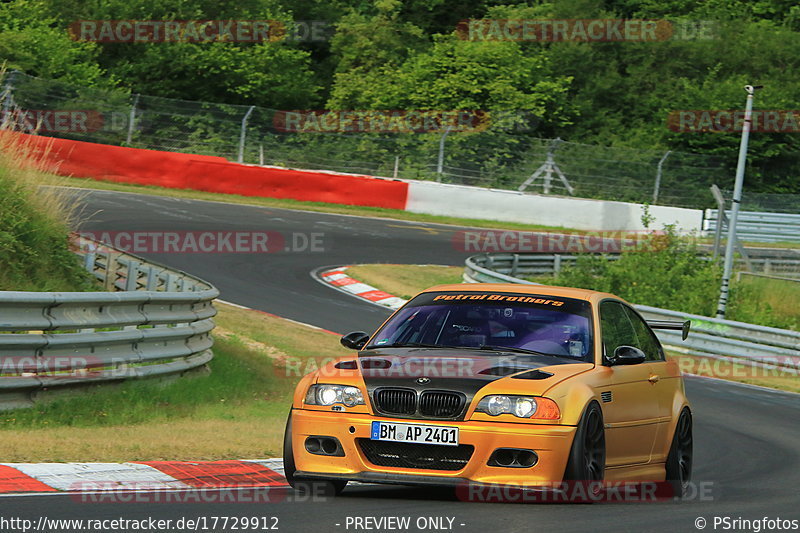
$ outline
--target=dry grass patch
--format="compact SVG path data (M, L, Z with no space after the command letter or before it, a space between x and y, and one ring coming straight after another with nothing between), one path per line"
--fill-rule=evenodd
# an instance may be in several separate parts
M388 293L402 298L409 299L421 291L435 285L445 284L462 283L463 266L419 265L368 264L352 266L347 269L347 274L358 280L373 286Z

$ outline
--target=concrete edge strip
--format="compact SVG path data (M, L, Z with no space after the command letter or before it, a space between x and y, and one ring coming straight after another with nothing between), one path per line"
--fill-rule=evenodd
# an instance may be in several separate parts
M112 463L0 463L0 497L18 495L70 493L157 492L200 490L236 489L248 487L263 487L278 488L288 486L283 474L283 464L281 459L264 459L223 461L168 461Z
M335 267L312 273L314 277L326 285L339 291L377 305L394 310L399 308L407 302L407 300L392 295L353 278L346 274L348 266Z

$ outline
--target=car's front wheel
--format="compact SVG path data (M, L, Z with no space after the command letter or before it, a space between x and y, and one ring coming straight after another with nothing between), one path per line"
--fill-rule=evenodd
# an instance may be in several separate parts
M684 495L691 479L693 451L692 424L692 416L688 408L684 408L679 417L666 463L666 480L672 487L674 496L680 498Z
M290 412L285 429L283 448L283 455L284 475L291 487L300 492L314 496L327 497L335 496L341 493L347 484L347 480L335 480L303 478L296 476L296 467L293 454L292 433L292 417Z
M602 411L597 402L592 402L586 408L577 429L572 446L564 476L564 480L583 481L602 481L604 477L606 453L604 427Z

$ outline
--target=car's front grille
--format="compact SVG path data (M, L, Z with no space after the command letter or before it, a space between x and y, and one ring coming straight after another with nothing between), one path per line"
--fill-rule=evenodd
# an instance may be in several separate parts
M474 451L474 446L462 444L455 446L377 441L366 439L356 439L367 460L376 466L433 470L457 471L463 469L469 461Z
M419 393L413 389L386 387L376 389L373 394L373 404L377 413L404 417L415 417L433 419L457 419L463 413L467 400L463 393L452 391L423 391Z
M419 409L421 414L428 417L445 418L451 418L456 416L460 413L465 402L465 397L461 394L452 392L436 391L426 391L421 394L419 402Z
M416 392L410 389L390 388L376 390L374 398L378 411L389 414L412 415L416 413L417 403Z

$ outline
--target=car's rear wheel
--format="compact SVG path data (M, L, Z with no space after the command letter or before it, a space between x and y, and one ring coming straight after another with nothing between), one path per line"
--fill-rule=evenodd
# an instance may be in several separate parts
M602 410L596 402L592 402L587 407L582 417L575 435L564 476L564 480L583 481L602 481L604 476L606 453L604 428Z
M283 452L284 475L291 487L302 493L314 496L329 497L335 496L341 493L344 489L348 482L345 480L335 480L312 478L305 478L296 476L296 467L293 454L292 435L292 418L290 413L287 422L284 435Z
M666 463L666 480L672 487L674 497L682 497L685 493L691 479L693 452L692 423L692 416L688 408L684 408L679 417Z

